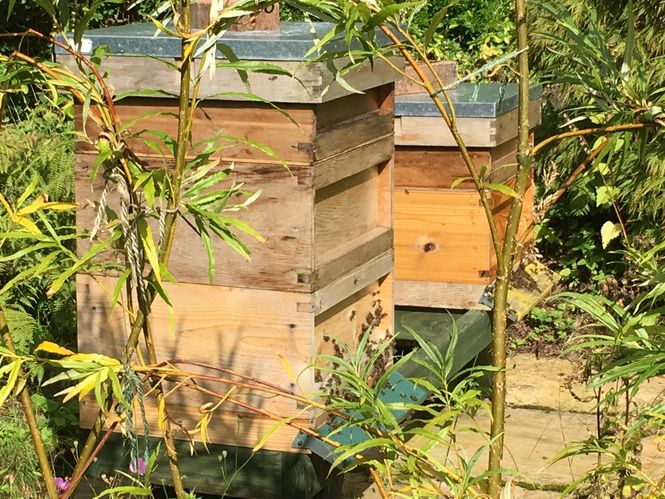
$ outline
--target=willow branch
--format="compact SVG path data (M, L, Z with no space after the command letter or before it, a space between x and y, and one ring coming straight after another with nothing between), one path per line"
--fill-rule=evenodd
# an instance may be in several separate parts
M375 484L382 499L390 499L384 487L380 477L375 467L371 466L369 468L370 474Z
M23 35L32 36L47 41L52 44L61 48L66 51L78 61L83 64L94 74L95 78L99 83L103 93L106 104L114 121L114 128L119 129L119 121L115 111L115 107L112 95L102 76L96 66L89 61L88 59L72 48L67 44L63 43L48 35L45 35L31 28L21 34ZM11 34L15 36L18 34Z
M512 201L505 230L502 251L497 253L497 264L492 313L492 365L495 370L492 382L491 411L492 419L491 423L488 468L488 495L493 499L499 499L501 487L501 468L504 449L505 422L506 374L506 336L509 286L516 253L517 237L525 194L531 178L532 164L529 136L529 92L528 35L526 12L526 0L515 0L514 7L517 34L519 103L518 108L517 153L517 168L515 184L516 196Z
M110 425L105 434L99 442L94 450L91 454L85 461L83 466L73 475L70 487L59 499L66 499L74 493L75 488L82 478L89 467L94 461L96 457L104 446L118 424L117 420Z
M184 387L190 388L217 399L226 401L243 408L251 412L264 416L273 420L279 421L327 444L334 448L339 448L342 444L332 440L307 427L294 422L288 418L285 418L237 399L229 396L229 393L221 394L196 384L184 381L179 384ZM399 444L403 452L413 457L423 466L432 469L430 465L422 458L422 454L410 446L405 442L395 440L394 435L388 434L377 428L361 425L361 429L372 435L380 437L389 438ZM462 482L462 478L450 469L444 468L445 473L454 481L460 483ZM468 491L472 497L479 497L479 493L473 487L469 487ZM365 459L360 453L353 456L357 460L364 461ZM347 415L342 415L346 420L351 418Z
M555 142L567 138L595 134L609 134L619 132L650 128L659 125L656 123L631 123L627 124L624 124L600 127L575 130L561 133L550 137L542 141L533 147L531 151L531 156L536 156L542 149Z
M595 159L605 148L609 142L606 141L602 143L589 153L582 163L580 163L561 186L552 194L546 197L543 201L539 216L542 218L558 201L566 192L578 177Z
M57 499L58 495L49 459L38 426L36 414L33 406L27 386L23 386L19 395L20 400L36 454L39 466L46 488L49 499ZM4 312L0 306L0 333L8 350L15 353L15 350L10 330L5 317ZM22 369L19 369L18 376L18 380L26 381L25 374ZM21 456L16 456L17 459L21 459Z

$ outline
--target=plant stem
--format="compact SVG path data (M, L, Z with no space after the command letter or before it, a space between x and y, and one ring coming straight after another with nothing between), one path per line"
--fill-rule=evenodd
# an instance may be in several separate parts
M544 148L552 143L566 138L580 136L595 134L607 134L653 127L658 125L655 123L626 123L628 124L623 124L608 126L575 130L561 133L547 138L533 147L531 151L531 155L534 156Z
M56 488L50 462L38 426L37 419L34 408L31 401L29 391L26 383L20 391L19 397L34 446L43 480L45 484L49 499L58 499L58 492ZM0 308L0 333L8 350L15 353L15 349L9 328L2 308ZM22 369L19 369L18 376L18 380L26 382L25 375ZM15 456L20 459L22 456Z
M185 167L193 115L190 102L191 68L191 60L193 52L190 47L194 42L191 38L191 0L181 0L181 16L178 28L182 37L181 45L183 54L190 54L190 57L183 59L180 68L180 87L177 140L174 171L170 180L170 195L165 218L164 241L159 250L159 264L164 265L168 264L174 241L178 207L180 202L180 191ZM149 287L145 290L136 290L139 297L139 309L132 323L130 333L125 345L123 359L128 362L136 350L141 331L148 332L146 320L150 313L150 307L156 295ZM166 407L164 411L164 439L174 486L178 499L186 497L178 465L177 454ZM80 471L80 465L87 460L95 449L97 438L101 434L106 418L105 414L112 405L112 396L109 392L106 398L106 407L100 409L92 429L82 450L74 473ZM145 334L149 358L156 362L154 346L149 333ZM153 269L147 278L148 282L156 278ZM157 393L158 400L164 397L160 387Z
M105 444L108 439L113 432L119 421L114 421L109 427L104 435L92 453L78 472L72 476L70 488L59 498L62 499L66 499L73 494L76 486L84 476L86 470L92 463Z
M546 213L550 210L567 191L580 174L586 169L605 148L608 143L607 141L602 143L589 153L583 162L578 165L561 186L552 194L546 197L543 202L539 214L539 218L542 219Z
M513 199L504 236L502 250L497 256L497 275L494 293L494 305L492 311L492 363L494 370L492 396L492 417L488 471L495 472L488 478L488 494L493 499L500 498L501 475L498 471L501 467L504 445L506 378L506 332L509 285L517 247L516 243L524 196L531 177L531 155L529 139L529 79L527 27L526 16L526 0L515 0L515 13L517 32L517 49L521 51L518 57L519 89L517 168L515 191L518 196Z
M180 203L180 191L186 163L186 158L193 120L193 105L190 99L191 71L193 52L191 45L196 42L190 39L191 31L191 0L181 0L181 16L178 28L181 36L181 48L182 54L189 54L181 61L178 125L175 166L171 181L171 194L168 205L168 210L165 220L165 241L161 247L159 256L160 264L168 262L175 237L175 225L177 218L177 209ZM168 406L166 402L162 384L155 386L158 407L162 407L160 425L162 432L174 489L178 499L184 499L186 495L178 462L178 456L168 413ZM151 364L157 363L155 346L149 323L144 320L142 322L148 359ZM143 317L147 317L150 312L151 301L147 302L142 290L137 290L139 305Z

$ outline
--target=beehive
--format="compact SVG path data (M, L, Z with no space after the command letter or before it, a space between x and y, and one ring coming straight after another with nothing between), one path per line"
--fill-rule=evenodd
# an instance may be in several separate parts
M454 140L430 98L424 94L397 95L395 107L395 187L394 198L395 220L395 301L396 305L442 308L464 309L483 308L478 302L484 290L495 278L496 262L488 225L479 197L470 179L451 189L456 180L470 175ZM469 150L477 171L486 166L489 182L510 185L515 174L517 122L517 89L515 84L461 84L450 92L457 119L458 128ZM509 209L509 197L494 190L491 195L494 219L501 233L505 226ZM533 187L529 187L525 201L521 227L523 241L531 236L525 231L533 215ZM531 89L530 126L536 126L540 120L540 87Z
M234 178L250 191L263 190L261 197L239 216L267 239L265 243L245 239L252 254L249 263L218 241L214 242L217 268L212 284L208 284L206 252L188 225L180 222L169 268L180 284L167 286L175 311L175 334L170 331L167 306L156 301L150 318L159 360L178 358L226 367L286 388L312 392L316 389L315 370L306 371L295 384L285 364L295 373L302 371L322 352L330 353L332 339L353 346L370 324L376 338L393 334L392 271L393 267L392 190L393 158L393 70L378 60L349 74L346 81L365 93L355 95L338 84L324 62L303 66L299 62L313 43L309 24L286 24L277 32L227 33L225 41L241 59L270 61L297 72L297 80L283 76L252 74L249 78L253 93L272 101L289 114L290 119L270 105L239 98L224 101L218 94L247 91L237 73L219 71L214 79L203 82L201 93L212 97L201 104L194 119L193 142L220 132L267 145L288 164L288 172L280 162L245 143L223 149L223 164L234 163ZM143 25L90 31L83 43L91 50L98 45L108 45L112 54L102 65L110 75L108 82L118 93L156 87L167 92L177 92L177 75L166 71L160 62L127 51L174 61L180 54L177 40L162 36L153 39L153 27ZM120 307L110 310L108 290L114 287L114 276L77 276L79 350L120 356L127 333L127 318ZM226 405L213 416L208 435L213 443L253 446L275 421L234 406ZM177 109L177 99L136 97L120 100L116 108L123 122L145 114L150 117L137 126L175 134L177 122L171 113ZM102 188L101 179L91 186L87 177L95 159L94 151L82 143L76 152L77 225L92 228L95 211L84 204L99 197ZM170 396L171 418L193 429L201 404L211 401L187 391ZM311 414L292 402L247 393L240 398L260 408L308 424ZM295 430L285 426L269 440L266 449L291 451ZM163 161L148 147L136 140L128 144L146 165ZM81 404L81 425L89 429L98 408L88 398ZM152 432L158 435L155 406L147 405ZM60 54L60 60L72 65L68 56ZM98 131L87 129L93 138Z

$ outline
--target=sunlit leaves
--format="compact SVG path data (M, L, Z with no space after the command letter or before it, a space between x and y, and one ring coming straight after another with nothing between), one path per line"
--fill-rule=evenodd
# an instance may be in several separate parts
M212 281L215 269L215 258L213 236L220 238L231 248L246 258L249 258L249 251L247 247L236 234L238 230L263 242L263 237L250 226L238 218L223 215L224 212L237 211L246 208L256 200L262 192L258 191L252 194L242 191L243 185L232 182L225 183L228 179L233 167L219 170L218 161L207 161L208 156L215 148L201 154L202 158L191 162L192 171L183 182L183 202L188 214L191 215L208 257L208 278ZM239 195L246 195L245 199L239 203L231 203L230 199L235 199Z
M17 201L17 206L12 208L4 196L0 192L0 203L4 207L9 218L12 223L20 225L31 234L42 234L36 223L29 217L38 211L56 211L71 210L75 208L75 204L56 202L48 202L47 197L43 194L38 195L32 202L24 206L23 205L26 200L32 193L36 186L36 181L33 181Z
M0 352L0 409L4 403L17 386L22 366L26 359L15 355L3 348ZM8 358L13 359L9 363L3 363L3 361Z

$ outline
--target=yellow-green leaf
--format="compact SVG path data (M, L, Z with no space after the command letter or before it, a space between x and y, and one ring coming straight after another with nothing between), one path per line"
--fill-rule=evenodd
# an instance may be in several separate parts
M33 213L39 209L45 204L47 199L45 194L41 193L43 194L38 195L34 201L24 208L17 210L16 214L20 216L24 216Z
M9 215L13 220L14 217L14 212L2 194L0 192L0 202L5 208Z
M601 228L601 238L602 248L605 249L614 239L618 238L621 234L621 229L619 224L610 221L606 221Z
M140 218L137 222L137 226L142 242L145 253L152 268L156 279L160 283L162 279L157 250L154 243L151 230L147 222L144 218Z
M41 351L45 352L64 356L75 355L75 352L72 351L55 343L47 341L43 341L35 350L35 352Z
M93 362L100 365L113 367L122 365L117 359L100 354L94 353L79 353L67 357L67 361Z
M296 415L288 417L281 419L271 426L266 433L262 436L260 440L255 446L252 450L252 452L256 452L262 449L266 444L275 432L284 426L301 417L302 415L310 410L309 405L303 409Z
M106 371L100 371L92 374L83 379L83 380L73 387L60 392L57 394L66 394L62 401L65 403L77 395L80 400L91 391L94 390L98 382L103 383L106 379Z
M289 363L285 356L281 354L277 354L283 366L289 377L295 385L296 383L297 385L297 379L291 368Z
M0 407L2 407L5 401L8 397L11 392L14 388L20 371L22 360L18 359L7 366L10 366L8 378L6 382L0 389Z
M28 219L20 216L15 216L14 221L22 226L27 229L29 233L36 234L41 234L41 232L35 223Z

